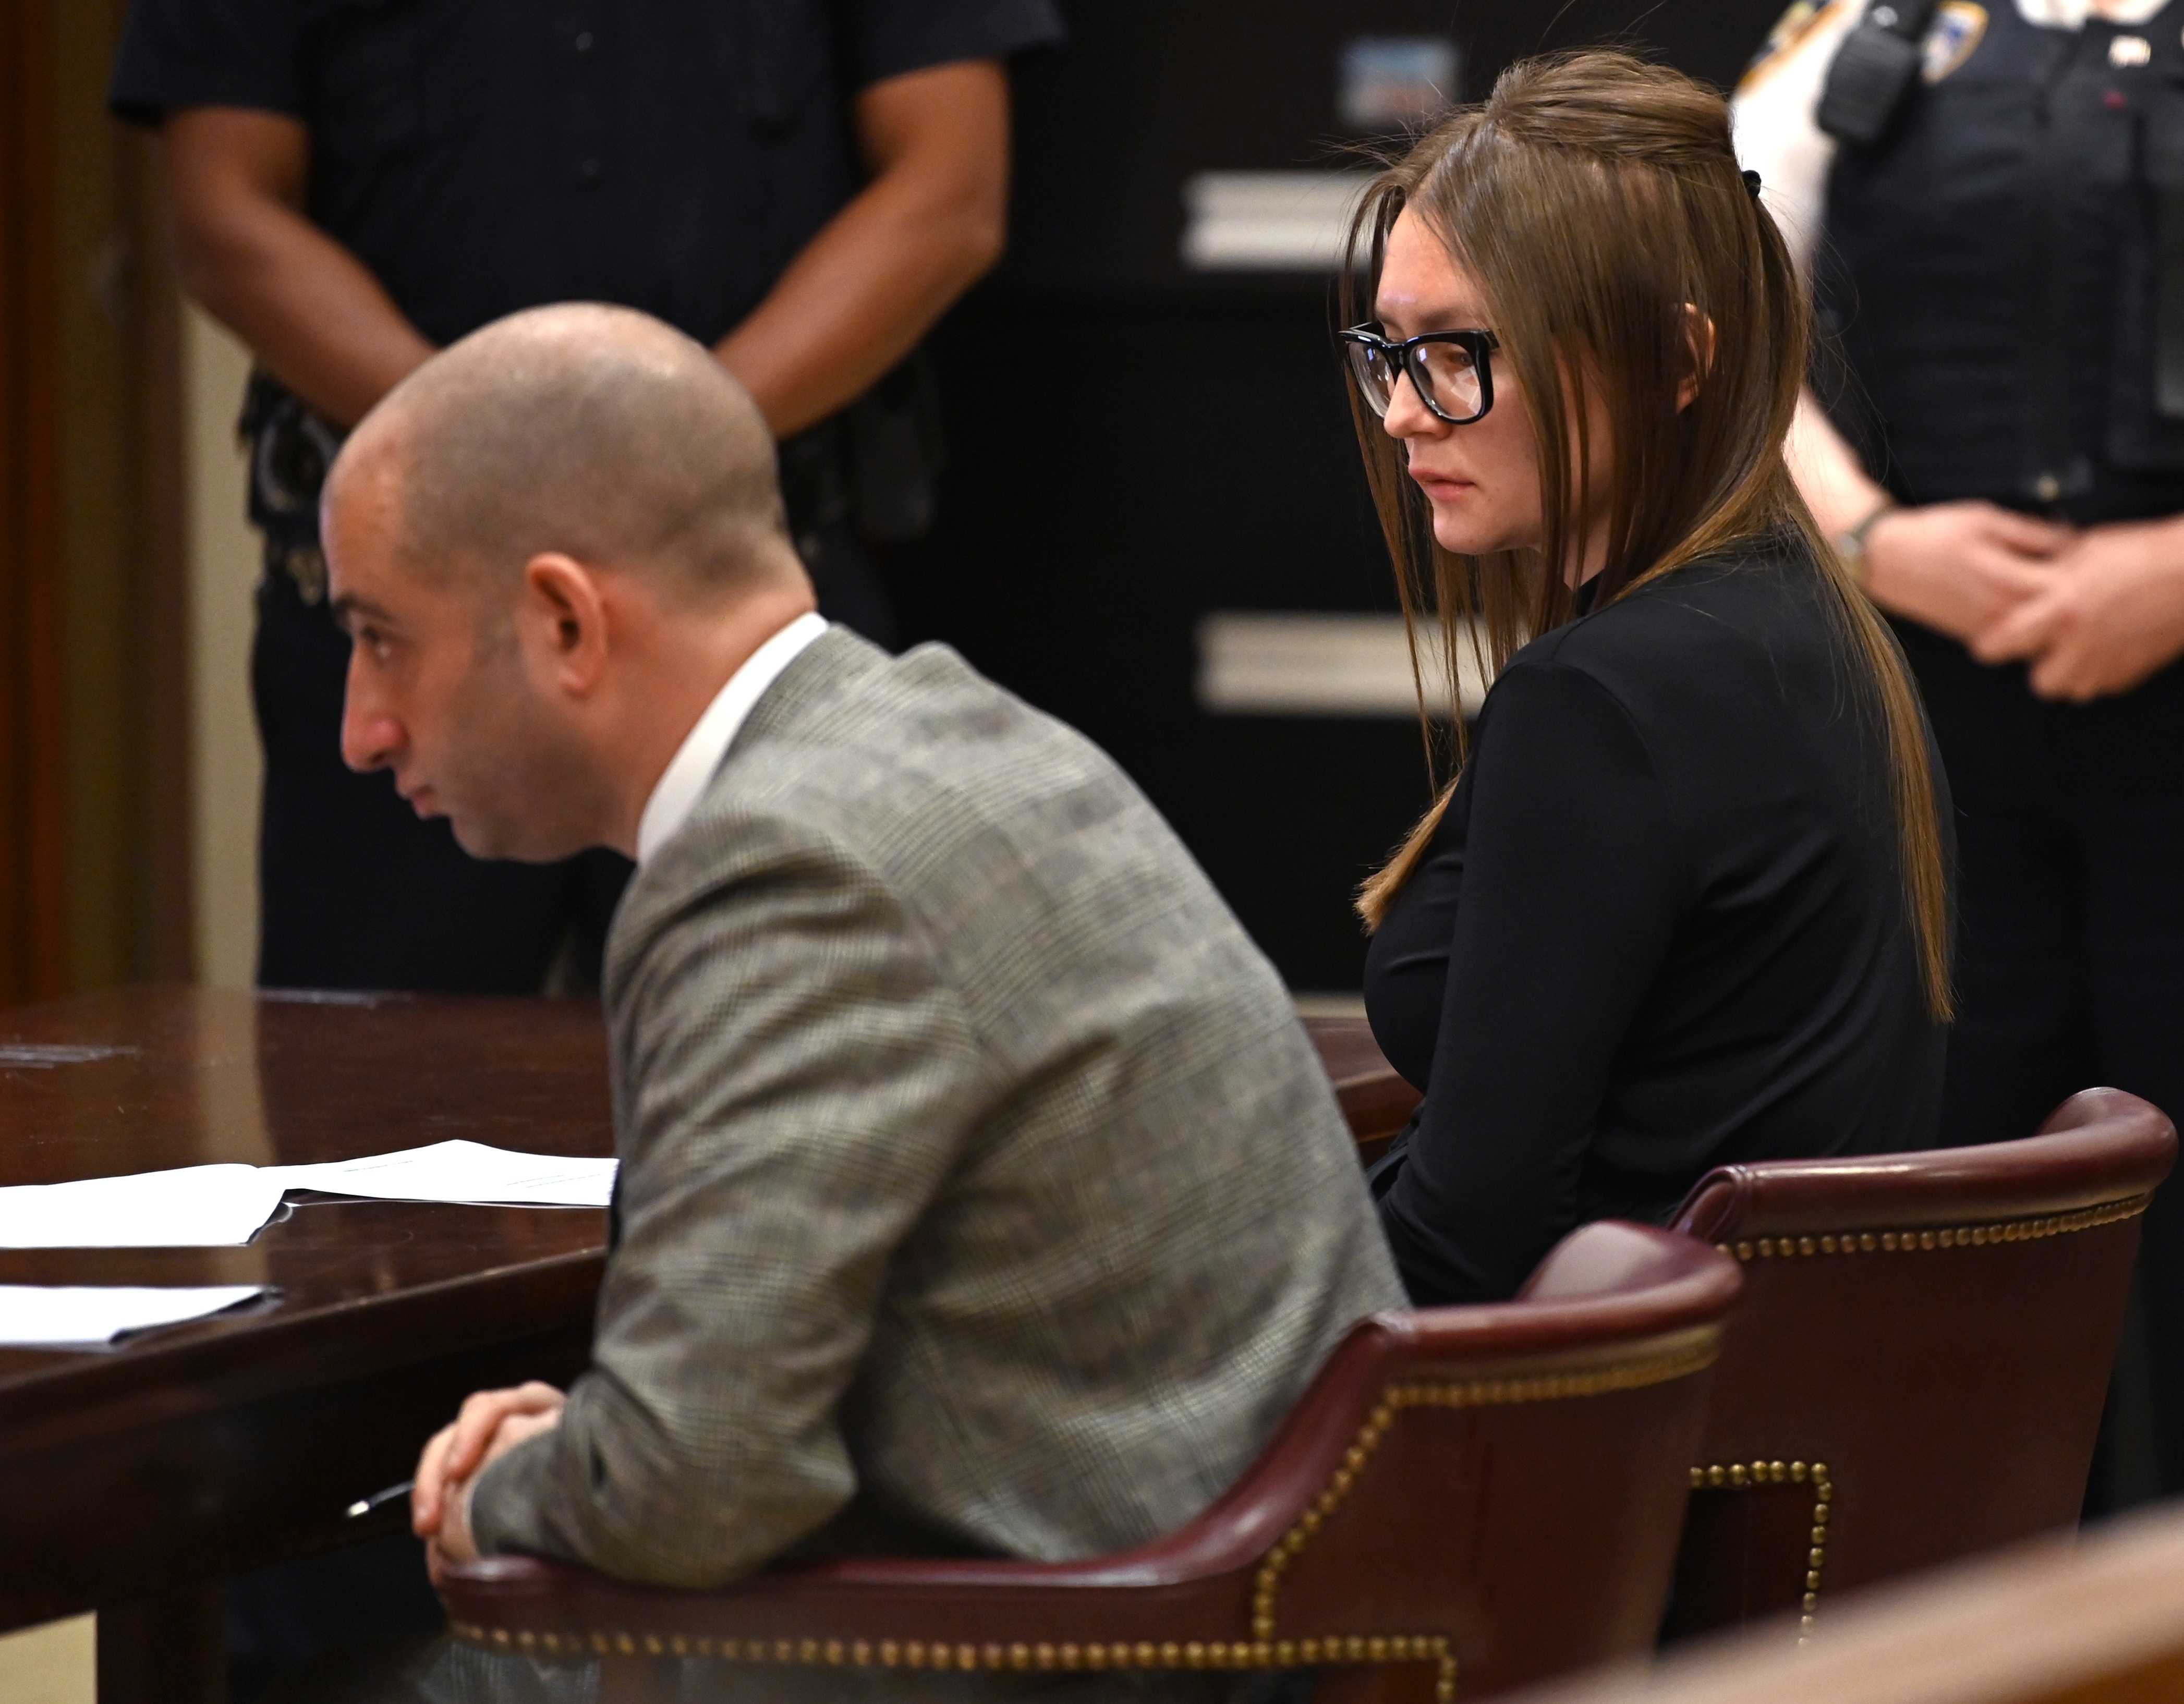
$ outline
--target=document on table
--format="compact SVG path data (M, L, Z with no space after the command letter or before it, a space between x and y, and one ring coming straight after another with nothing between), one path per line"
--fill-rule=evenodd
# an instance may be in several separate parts
M17 1248L237 1245L247 1243L276 1211L287 1185L265 1169L237 1162L40 1185L0 1186L0 1247Z
M14 1346L103 1347L124 1333L198 1319L231 1308L265 1294L268 1285L246 1284L209 1287L57 1287L0 1285L0 1345Z
M265 1168L286 1187L368 1198L466 1204L602 1207L609 1206L616 1163L616 1160L523 1154L460 1139L393 1153L336 1162Z
M523 1154L465 1140L451 1140L417 1149L348 1161L285 1167L218 1164L51 1184L0 1187L0 1248L209 1246L246 1245L274 1214L286 1191L300 1189L380 1200L556 1207L604 1207L610 1203L616 1161Z

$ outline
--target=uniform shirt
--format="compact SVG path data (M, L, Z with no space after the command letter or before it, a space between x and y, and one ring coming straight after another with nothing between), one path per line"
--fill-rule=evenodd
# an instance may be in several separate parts
M1741 164L1761 174L1763 201L1773 213L1802 270L1808 271L1822 230L1827 183L1837 144L1818 127L1816 114L1825 76L1843 37L1865 14L1865 0L1799 0L1781 18L1733 97L1736 146ZM1942 0L1925 40L1924 76L1936 83L1958 69L1977 47L1986 23L1985 8L1965 0ZM2076 31L2093 14L2127 25L2143 25L2158 14L2168 0L2014 0L2020 16L2036 26Z
M360 258L425 337L443 344L511 311L553 301L600 299L648 311L710 345L753 309L793 257L856 192L863 181L847 103L872 83L940 64L1004 57L1061 35L1054 0L133 0L109 94L117 114L148 124L177 109L212 106L265 110L300 119L311 131L310 218Z

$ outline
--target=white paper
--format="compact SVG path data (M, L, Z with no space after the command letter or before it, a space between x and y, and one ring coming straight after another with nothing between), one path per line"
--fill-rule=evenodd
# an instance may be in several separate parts
M51 1287L0 1285L0 1345L52 1346L105 1345L123 1333L205 1317L265 1294L267 1285L248 1284L210 1287Z
M0 1187L0 1247L18 1248L238 1245L248 1242L276 1211L286 1185L265 1168L229 1163L49 1184Z
M0 1187L0 1248L221 1246L246 1245L274 1215L286 1191L299 1189L378 1200L550 1207L604 1207L610 1203L616 1161L523 1154L462 1139L342 1161L283 1167L219 1164L52 1184Z
M520 1153L459 1139L394 1153L327 1163L265 1168L286 1187L376 1199L465 1204L604 1208L609 1205L616 1163L613 1158L571 1157Z

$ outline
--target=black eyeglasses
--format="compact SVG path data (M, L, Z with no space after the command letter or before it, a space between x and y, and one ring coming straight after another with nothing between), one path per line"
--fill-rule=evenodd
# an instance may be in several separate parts
M1399 342L1388 340L1368 325L1340 331L1338 339L1346 346L1350 368L1368 406L1377 417L1386 415L1398 378L1407 371L1421 401L1436 417L1451 425L1471 424L1487 414L1494 403L1490 355L1500 344L1491 331L1472 329L1427 332Z

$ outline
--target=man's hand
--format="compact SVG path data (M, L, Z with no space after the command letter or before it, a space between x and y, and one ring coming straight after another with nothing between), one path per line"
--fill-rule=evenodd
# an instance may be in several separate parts
M1971 644L2054 582L2057 557L2074 536L2064 527L1974 499L1892 511L1873 525L1866 534L1869 593L1881 607Z
M2029 660L2031 686L2040 696L2078 702L2128 691L2184 653L2184 516L2156 521L2105 524L2087 528L2059 556L2043 587L1971 642L1971 650L1984 662Z
M436 1576L442 1562L470 1562L478 1553L469 1526L470 1495L477 1477L493 1461L523 1442L559 1425L567 1400L560 1390L535 1380L516 1388L476 1393L466 1400L455 1422L435 1435L422 1451L411 1496L413 1531L428 1541L428 1561Z

